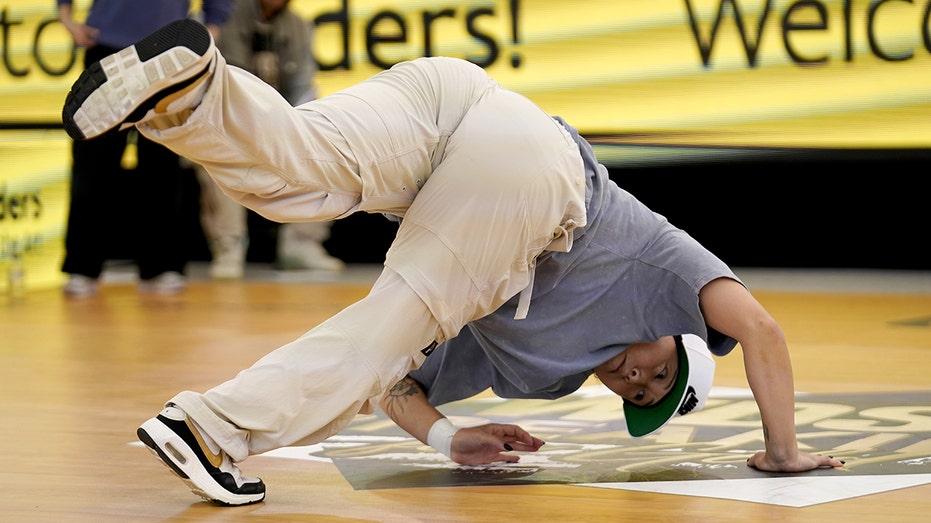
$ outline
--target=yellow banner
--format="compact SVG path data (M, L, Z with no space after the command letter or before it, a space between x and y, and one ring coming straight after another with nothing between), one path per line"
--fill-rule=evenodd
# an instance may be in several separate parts
M52 287L64 280L60 270L63 253L64 228L67 221L70 155L69 142L62 137L62 131L0 131L0 294L8 296L6 301L14 301L20 298L17 294L23 290Z
M928 23L931 0L593 0L570 2L551 0L505 0L478 2L355 0L293 0L291 6L316 27L314 53L324 70L317 79L324 94L357 82L394 63L426 55L457 56L482 65L505 86L527 95L550 112L563 116L587 134L609 134L626 143L826 148L875 147L928 147L931 143L931 28ZM0 73L0 122L57 122L63 96L81 67L67 33L55 20L54 1L1 0L0 13L4 35Z
M323 95L354 84L397 62L424 56L451 56L467 59L487 69L501 84L528 96L551 114L563 116L597 144L596 150L604 163L628 165L646 161L689 161L699 157L820 149L927 149L931 142L931 0L498 0L441 2L421 0L292 0L291 6L315 28L314 53L322 69L316 80ZM30 281L55 281L67 208L68 141L58 126L64 96L81 69L81 54L59 22L54 0L0 0L0 265L24 252L28 260L44 260L40 268L32 269ZM23 135L8 130L44 126L54 129ZM80 18L92 2L77 0L74 7Z
M829 148L923 148L931 145L931 39L928 0L503 0L479 2L359 0L293 0L290 5L316 27L314 52L323 69L318 80L324 95L357 82L398 61L429 55L458 56L482 65L504 85L530 97L550 113L561 115L588 134L607 134L624 143L679 145ZM0 73L0 122L57 122L63 96L80 67L64 29L56 21L53 0L0 0L0 14L4 35ZM89 3L76 2L79 11Z

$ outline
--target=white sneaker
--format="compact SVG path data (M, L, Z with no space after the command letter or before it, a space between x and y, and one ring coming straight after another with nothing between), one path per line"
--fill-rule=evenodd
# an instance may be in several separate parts
M67 95L62 114L64 128L70 137L76 141L90 139L120 128L154 118L188 110L203 93L205 82L213 65L216 52L212 37L205 26L191 19L183 19L171 23L117 53L104 58L83 70ZM192 100L180 101L188 96Z
M174 294L183 291L186 287L186 280L184 276L177 272L171 271L167 271L154 278L146 280L139 281L139 289L142 293L165 294Z
M63 291L66 296L78 298L96 295L98 290L98 280L84 275L76 274L71 274L63 287Z
M187 484L194 494L221 505L237 506L261 502L265 497L265 484L260 478L243 477L241 471L232 461L228 454L221 450L206 434L202 433L184 411L170 404L159 415L144 422L137 430L137 435L142 443L166 466Z
M281 268L289 270L315 270L342 271L346 265L340 260L330 255L320 243L312 241L287 241L283 242L279 241L278 258L278 264Z
M212 260L208 271L211 278L216 279L229 279L233 280L242 279L244 275L247 247L245 239L234 237L222 237L211 242L211 246Z

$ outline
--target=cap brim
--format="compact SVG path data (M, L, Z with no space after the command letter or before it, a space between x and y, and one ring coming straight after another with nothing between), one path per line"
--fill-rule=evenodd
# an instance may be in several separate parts
M623 404L624 415L629 433L635 437L646 436L660 429L676 415L682 415L701 409L706 401L713 379L715 363L703 339L693 335L675 336L679 366L676 381L671 390L662 400L648 407L637 406L625 400Z

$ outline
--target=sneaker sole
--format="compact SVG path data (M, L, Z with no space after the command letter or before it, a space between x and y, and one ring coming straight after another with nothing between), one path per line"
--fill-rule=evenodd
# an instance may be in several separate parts
M154 418L145 422L137 431L137 435L140 440L160 461L183 481L193 493L208 501L227 506L236 506L257 503L264 499L265 493L249 495L231 493L215 481L199 462L199 458L183 439L168 427ZM156 442L163 441L162 445Z
M62 113L63 126L73 140L85 140L102 135L124 124L137 122L163 97L185 86L206 70L210 59L205 57L212 44L212 38L205 26L193 20L184 19L169 24L134 44L87 67L75 82L66 98Z

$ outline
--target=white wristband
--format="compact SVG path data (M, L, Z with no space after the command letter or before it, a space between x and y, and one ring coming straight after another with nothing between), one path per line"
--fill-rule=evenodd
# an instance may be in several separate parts
M427 444L450 459L451 457L451 445L454 435L459 429L452 424L447 418L443 417L435 421L428 433L427 440Z

